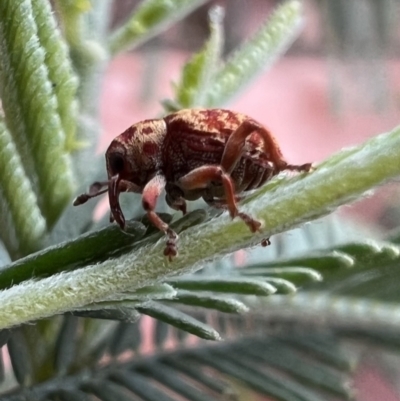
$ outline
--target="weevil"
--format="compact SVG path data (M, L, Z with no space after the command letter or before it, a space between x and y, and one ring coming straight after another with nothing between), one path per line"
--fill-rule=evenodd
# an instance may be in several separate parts
M222 109L184 109L160 119L150 119L134 124L112 141L106 152L106 161L108 181L93 183L88 192L77 197L73 205L79 205L96 196L108 192L111 221L116 221L123 230L125 226L125 219L119 203L119 193L124 192L133 192L142 194L142 204L152 224L167 235L167 241L164 253L170 259L177 255L177 235L155 212L156 202L165 188L167 204L173 209L186 213L186 200L191 201L201 198L211 206L227 209L231 218L240 217L253 233L260 230L261 222L238 210L237 203L242 193L259 187L274 176L285 170L308 172L311 168L311 163L300 165L291 165L285 161L276 140L268 130L252 118L240 113ZM263 245L269 244L266 239Z

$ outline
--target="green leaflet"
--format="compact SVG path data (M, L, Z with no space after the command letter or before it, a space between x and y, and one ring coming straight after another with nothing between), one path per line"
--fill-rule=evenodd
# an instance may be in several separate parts
M225 64L217 70L222 45L223 35L221 24L221 9L215 8L210 13L210 26L211 34L210 38L202 50L193 56L184 67L180 83L175 87L175 100L166 100L162 102L164 107L168 111L175 111L181 108L202 106L207 107L219 107L227 102L243 88L252 78L274 62L287 48L295 38L301 24L301 3L296 0L290 0L275 10L274 14L261 27L256 34L229 57Z
M271 366L287 374L306 387L307 385L331 393L332 396L341 397L341 399L349 399L349 389L345 380L345 377L342 372L336 371L325 365L316 361L306 360L302 354L296 353L293 349L282 347L282 343L262 340L257 343L257 339L251 339L254 341L245 341L235 350L230 351L231 354L242 355L243 359L253 363L256 366L261 363Z
M207 293L198 293L191 291L185 291L179 290L175 299L168 300L168 302L211 309L226 313L232 313L239 314L243 313L248 312L248 308L245 304L240 301L236 299L225 297Z
M296 321L301 320L303 324L311 323L316 324L324 324L329 323L330 329L345 327L349 329L359 328L363 330L374 330L389 331L393 330L398 332L400 325L400 309L398 304L394 302L383 302L368 298L364 296L341 295L331 294L327 291L306 291L290 297L279 295L268 298L259 303L257 313L263 314L267 310L268 314L271 319L278 316L282 317L284 312L284 316L289 320ZM321 321L317 321L316 317L321 317Z
M207 1L205 0L143 0L140 4L129 18L127 22L116 30L111 36L108 43L108 47L111 54L115 54L124 50L131 49L135 47L164 30L175 22L179 20Z
M258 368L257 364L251 363L241 358L240 354L231 349L229 353L222 350L215 348L213 353L205 351L201 352L196 352L190 356L189 364L193 358L197 363L205 364L218 371L222 372L225 376L232 377L246 383L252 390L265 395L274 400L291 401L321 401L321 397L316 393L306 387L291 380L285 380L285 385L282 387L282 375L270 370L262 370Z
M57 109L66 138L66 150L69 151L73 149L75 139L77 108L75 97L78 85L78 81L72 70L72 66L68 54L68 49L58 29L50 4L48 0L32 0L32 8L33 16L37 24L39 41L45 52L45 61L48 71L48 77L52 84L54 93L57 99Z
M250 266L255 268L266 267L291 267L289 266L298 267L306 267L314 269L322 272L331 270L336 269L345 268L349 268L353 267L354 263L354 259L350 256L342 252L335 251L329 252L317 253L314 255L309 255L302 257L281 260L277 260L272 262Z
M263 268L264 264L260 264L256 265L249 264L244 268L240 269L240 275L254 277L254 279L262 280L266 277L274 277L278 276L287 280L298 286L306 283L313 282L317 282L322 281L323 277L319 272L315 270L310 268L284 266L286 267L264 267Z
M127 305L127 302L116 303L118 304L109 307L107 305L101 304L99 309L91 309L90 307L75 311L71 312L73 316L95 319L112 320L117 321L121 321L125 323L135 323L140 317L140 315L133 306Z
M264 70L274 62L288 47L295 38L301 24L302 19L301 14L302 9L300 1L295 0L291 0L286 2L276 9L274 13L261 27L256 34L241 47L230 56L224 66L222 66L213 79L213 83L210 87L206 102L206 107L217 107L225 103L238 93L241 88L245 85L258 73Z
M109 20L112 14L111 8L112 0L93 1L89 0L60 0L53 3L57 11L66 41L69 46L69 51L74 70L79 80L79 87L77 93L77 101L79 105L79 112L76 123L76 133L74 138L68 138L67 149L72 152L71 156L73 171L77 182L81 185L90 185L93 181L93 175L98 177L100 169L96 160L100 158L95 156L99 137L102 130L99 118L99 100L101 96L102 81L108 60L108 54L104 46L105 39L108 35ZM68 224L62 224L69 219L64 215L65 219L56 230L66 228L71 234L78 235L83 231L75 230ZM88 164L88 160L94 161Z
M141 313L165 322L199 337L210 340L220 340L221 338L217 331L216 331L211 327L186 314L175 309L156 302L149 302L137 307L137 310Z
M7 124L14 139L16 146L29 178L35 185L34 189L37 194L41 211L45 217L49 226L53 225L72 195L73 187L73 180L69 157L65 152L65 135L57 108L57 100L53 92L53 88L45 62L45 49L41 46L38 36L37 25L34 19L30 1L26 0L16 2L11 0L0 1L0 91Z
M256 295L265 296L270 295L276 292L276 288L272 285L264 281L260 281L256 279L237 277L202 276L192 276L184 278L174 278L167 281L170 284L175 288L179 289L195 291L210 291L220 293L231 293L247 295Z
M83 14L91 9L92 5L90 0L56 0L54 4L58 12L59 17L63 28L65 38L70 46L71 47L77 47L81 45L83 34L83 28L81 23L80 18Z
M195 54L186 64L183 69L181 79L175 90L176 93L175 98L181 108L186 108L204 106L205 96L209 88L219 62L223 43L222 21L224 14L224 10L219 7L214 7L209 14L211 35L209 39L201 51Z
M37 198L27 177L22 163L11 136L4 122L0 117L0 175L1 179L0 186L0 217L2 221L1 227L8 227L0 230L0 237L6 246L9 253L14 259L37 249L42 238L46 231L46 224L37 204ZM4 222L8 219L8 223Z

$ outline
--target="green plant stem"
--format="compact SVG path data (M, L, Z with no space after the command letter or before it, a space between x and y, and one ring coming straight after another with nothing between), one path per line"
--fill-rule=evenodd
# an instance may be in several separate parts
M200 224L181 233L179 247L180 255L170 264L163 256L165 240L139 248L118 258L71 272L62 273L39 281L27 281L0 293L0 302L2 306L0 317L0 329L63 312L94 302L99 302L117 292L132 291L138 288L156 283L174 275L192 272L201 268L206 261L244 247L258 245L262 239L296 226L302 223L328 214L335 208L356 199L372 188L400 174L400 127L390 132L376 137L357 147L344 158L335 155L317 167L315 171L286 181L282 180L273 190L267 185L258 190L241 209L264 222L262 232L253 234L241 220L237 219L232 221L226 213L210 222Z
M195 9L207 1L205 0L144 0L134 11L125 24L120 27L111 35L108 45L110 53L114 55L124 50L131 49L140 44L164 30L175 22L178 21Z

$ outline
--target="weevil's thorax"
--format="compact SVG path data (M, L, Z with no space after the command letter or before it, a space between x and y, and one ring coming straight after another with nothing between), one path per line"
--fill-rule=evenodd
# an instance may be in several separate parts
M167 129L164 120L160 119L152 119L143 121L133 125L113 140L106 153L107 171L110 178L118 173L122 180L126 180L133 183L142 188L162 167L162 149Z

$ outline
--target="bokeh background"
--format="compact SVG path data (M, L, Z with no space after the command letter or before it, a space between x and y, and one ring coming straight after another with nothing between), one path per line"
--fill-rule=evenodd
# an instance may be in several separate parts
M292 163L318 162L339 149L360 143L399 124L400 94L400 6L398 0L304 0L305 10L304 26L299 38L284 56L270 69L259 76L226 107L248 114L265 125L275 134L288 161ZM226 10L224 23L226 39L224 51L226 55L251 34L279 2L275 0L227 0L215 2L209 2L171 29L132 52L118 57L109 66L102 91L101 112L103 131L99 152L103 152L112 138L134 123L146 118L153 118L163 113L160 99L173 97L172 82L179 80L179 71L192 53L200 48L208 36L207 14L212 3L224 6ZM385 232L400 224L400 184L393 181L364 199L338 212L378 232ZM363 401L398 400L399 382L398 389L389 376L399 372L399 360L394 361L392 372L376 366L372 353L355 377L359 393L358 399ZM115 3L113 25L120 24L137 4L137 0L120 0Z

